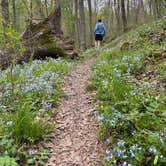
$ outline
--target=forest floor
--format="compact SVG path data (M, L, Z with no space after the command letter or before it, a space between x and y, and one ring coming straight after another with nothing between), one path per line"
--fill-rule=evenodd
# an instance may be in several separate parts
M47 144L52 150L51 156L46 165L47 166L95 166L102 165L98 155L100 154L99 150L101 149L101 145L98 139L97 128L98 130L98 125L95 121L93 117L94 106L92 100L90 96L86 91L86 87L89 81L90 75L90 71L91 65L95 62L95 58L91 58L76 66L70 75L65 78L63 88L62 88L64 95L61 100L61 102L54 120L56 121L57 127L53 135L54 135L52 141Z

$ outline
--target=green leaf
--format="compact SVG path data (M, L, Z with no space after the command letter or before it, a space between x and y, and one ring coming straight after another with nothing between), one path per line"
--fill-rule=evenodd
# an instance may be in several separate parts
M28 159L27 163L30 164L34 164L36 162L32 159Z
M158 157L159 159L158 154L156 157L155 155L154 164L155 165L156 165L158 161Z

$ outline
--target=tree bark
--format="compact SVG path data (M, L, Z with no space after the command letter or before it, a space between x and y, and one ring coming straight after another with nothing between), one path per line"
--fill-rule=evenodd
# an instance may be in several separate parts
M111 13L111 0L109 0L105 2L106 14L106 22L107 32L110 33L109 29L110 31L110 27Z
M120 4L119 0L114 0L114 6L116 18L117 24L117 29L120 30L120 24L121 26L120 21Z
M48 11L47 0L45 0L45 7L46 15L48 18Z
M85 21L84 6L84 0L79 0L79 5L80 19L80 35L81 45L81 49L83 52L86 48L86 36Z
M46 18L45 17L44 15L43 6L41 0L36 0L36 6L37 4L36 11L37 12L35 12L37 16L37 18L42 19Z
M31 8L33 7L29 4L29 0L28 3L26 0L22 0L22 2L24 5L27 11L28 15L29 18L27 19L32 20L32 19L31 16L32 18L32 13L30 12L32 12L30 8ZM30 6L32 7L29 7Z
M57 32L61 32L61 11L60 0L54 0L54 10L55 10L54 14L56 14L56 17L53 17L56 19L53 20L55 24L53 25L57 25L53 27L54 31Z
M33 18L33 4L32 0L30 0L30 20L34 19Z
M97 6L98 3L97 0L94 0L94 20L97 21L98 8L98 4Z
M88 0L88 4L89 14L89 30L90 36L89 34L90 38L90 46L92 46L93 40L93 36L92 23L92 9L91 0Z
M127 20L129 20L130 16L130 0L127 0Z
M121 11L122 21L122 25L123 31L126 31L127 27L127 21L126 16L125 5L124 0L121 0Z
M152 0L150 0L149 4L149 8L150 16L152 16Z
M13 0L12 0L12 4L13 14L12 25L13 23L13 28L16 29L16 6L15 2L17 1Z
M161 0L159 1L160 0L155 0L155 4L156 12L156 17L159 18L160 18L161 14L160 12L160 8Z
M110 30L112 33L112 35L115 31L115 14L114 10L113 1L111 1L111 16L112 20L108 21L110 22L108 28L110 28Z
M138 20L142 23L146 23L147 21L145 16L144 5L143 0L139 0L138 3L138 7L137 20L138 22Z
M74 0L74 10L75 14L74 12L75 24L75 32L76 46L78 46L80 49L80 40L79 29L79 25L78 12L78 0Z
M2 16L2 23L4 27L7 27L9 24L9 4L8 0L1 0L1 4Z
M132 11L134 14L135 19L136 20L132 21L138 23L138 9L139 11L138 7L137 0L133 0L135 1L132 1Z

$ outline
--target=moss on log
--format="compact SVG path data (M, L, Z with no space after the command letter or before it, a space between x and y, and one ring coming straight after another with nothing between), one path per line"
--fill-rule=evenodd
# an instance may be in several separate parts
M55 16L52 13L48 18L42 21L36 23L36 21L34 20L32 20L30 25L27 27L26 31L22 34L22 38L24 42L25 47L33 49L35 53L34 57L36 58L40 58L40 55L42 52L47 53L45 52L51 53L51 56L54 55L56 56L54 57L61 56L65 56L73 58L78 56L77 52L74 49L74 42L68 38L65 38L62 31L57 32L53 29L52 28L52 24L54 24L50 21L54 20L51 18ZM47 54L46 56L50 56L50 55ZM39 49L39 53L38 55L38 51Z
M17 63L27 62L30 58L33 59L44 59L47 57L57 58L58 57L66 57L73 58L78 57L78 53L74 50L74 42L68 38L63 36L63 32L62 31L57 29L56 26L56 22L55 20L57 16L55 11L47 18L43 20L31 20L25 31L23 32L21 36L23 45L24 45L26 51L25 51L23 56L21 58L17 59L16 58ZM12 60L12 54L10 49L10 52L6 55L1 55L3 51L4 50L1 50L0 55L0 66L1 68L5 68L9 66Z

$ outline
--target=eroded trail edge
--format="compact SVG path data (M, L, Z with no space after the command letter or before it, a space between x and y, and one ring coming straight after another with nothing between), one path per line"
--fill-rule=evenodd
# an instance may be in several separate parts
M55 118L57 124L57 128L54 134L55 138L49 144L49 146L52 150L51 156L46 166L97 166L101 165L99 158L99 154L100 144L97 135L97 130L98 126L94 120L92 116L93 109L93 105L89 96L86 91L86 87L89 81L90 69L91 66L94 62L94 58L87 60L75 67L73 71L69 76L65 78L63 90L64 94L66 94L66 97L62 97L60 107L58 108L58 112Z

